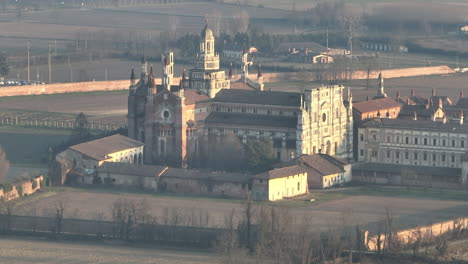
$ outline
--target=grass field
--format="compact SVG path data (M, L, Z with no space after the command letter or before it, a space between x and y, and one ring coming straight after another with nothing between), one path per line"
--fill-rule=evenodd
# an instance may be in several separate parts
M325 230L334 224L339 224L344 215L348 216L352 224L366 225L382 219L387 209L401 219L400 224L405 227L413 225L440 221L450 218L464 217L468 216L468 193L456 194L446 190L443 195L435 191L424 192L415 190L406 192L397 187L383 191L381 187L371 187L367 189L360 187L342 190L318 191L306 197L272 203L268 202L255 202L255 208L272 205L283 208L284 212L291 216L290 221L293 222L300 219L306 218L312 229ZM18 208L19 212L26 215L33 211L40 215L48 216L53 213L54 204L58 201L66 201L65 217L92 219L98 216L104 219L110 219L111 207L113 202L121 196L136 201L146 200L150 210L160 221L176 213L183 219L189 215L209 212L209 226L222 226L225 216L234 210L239 217L244 207L242 201L199 197L188 197L149 193L131 192L126 192L110 189L94 189L61 188L51 190L27 198ZM310 198L315 198L316 202L310 202Z
M17 264L35 263L38 264L61 264L65 263L88 264L150 264L215 264L223 262L212 252L181 250L175 250L158 248L132 247L116 244L99 244L87 243L83 244L63 241L56 242L52 241L34 240L27 240L3 237L0 240L0 256L2 263Z
M2 126L0 129L0 146L2 146L7 155L8 160L13 163L27 164L44 166L47 164L48 156L48 147L55 147L63 141L67 140L71 131L65 130L20 128L18 127L6 127Z

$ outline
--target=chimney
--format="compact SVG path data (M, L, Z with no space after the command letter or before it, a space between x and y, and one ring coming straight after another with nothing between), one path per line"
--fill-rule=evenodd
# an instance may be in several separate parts
M464 113L462 109L460 112L460 124L463 125L464 121Z
M463 90L460 90L460 98L463 98Z
M414 97L415 95L414 89L411 89L411 97Z
M439 108L443 109L443 102L441 98L439 98L438 105Z
M396 98L397 102L398 101L400 100L400 96L399 91L397 91Z
M417 114L416 111L413 111L414 117L413 115L413 120L415 120L416 122L417 118Z
M435 90L436 89L432 88L432 95L434 98L435 94Z
M380 108L379 108L377 113L377 117L380 118L381 117Z
M407 98L407 102L406 102L408 106L410 103L410 98Z

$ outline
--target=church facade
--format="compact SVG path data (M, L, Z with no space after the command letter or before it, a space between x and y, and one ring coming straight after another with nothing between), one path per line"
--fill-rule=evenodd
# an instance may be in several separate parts
M188 78L184 72L179 84L173 84L173 53L163 54L161 62L163 70L162 85L156 85L152 69L148 73L146 60L142 59L141 76L138 82L132 69L128 100L128 125L129 137L145 142L144 161L148 164L163 164L169 161L174 161L182 167L187 166L187 161L199 155L200 144L223 144L223 140L229 136L235 135L244 144L250 139L265 137L272 139L275 153L279 160L286 161L304 154L324 153L347 159L352 159L353 118L352 113L352 96L348 89L347 97L343 86L336 85L305 89L303 93L265 91L260 66L258 71L257 80L248 79L248 69L251 64L245 51L242 60L242 77L238 80L233 80L231 69L227 77L225 72L220 70L219 56L214 49L215 40L212 32L206 25L201 34L200 51L195 60L195 67L189 71Z

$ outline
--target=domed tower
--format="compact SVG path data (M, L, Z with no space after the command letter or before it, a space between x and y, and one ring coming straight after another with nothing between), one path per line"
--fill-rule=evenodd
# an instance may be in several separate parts
M215 53L215 39L212 30L209 28L207 22L204 28L201 33L200 50L199 55L196 62L196 68L200 69L209 70L219 70L219 55Z
M201 37L199 54L196 56L195 63L195 69L191 69L189 73L189 85L188 89L195 89L199 90L212 98L222 89L230 89L230 79L226 77L225 71L219 69L220 62L219 55L215 50L215 39L212 31L207 23L201 32Z

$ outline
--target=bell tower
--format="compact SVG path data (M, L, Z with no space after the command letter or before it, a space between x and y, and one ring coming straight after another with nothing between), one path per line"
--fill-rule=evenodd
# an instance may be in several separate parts
M162 78L162 82L164 89L165 90L169 90L170 92L170 88L172 84L173 79L174 67L173 52L166 52L162 57L162 71L163 75Z

